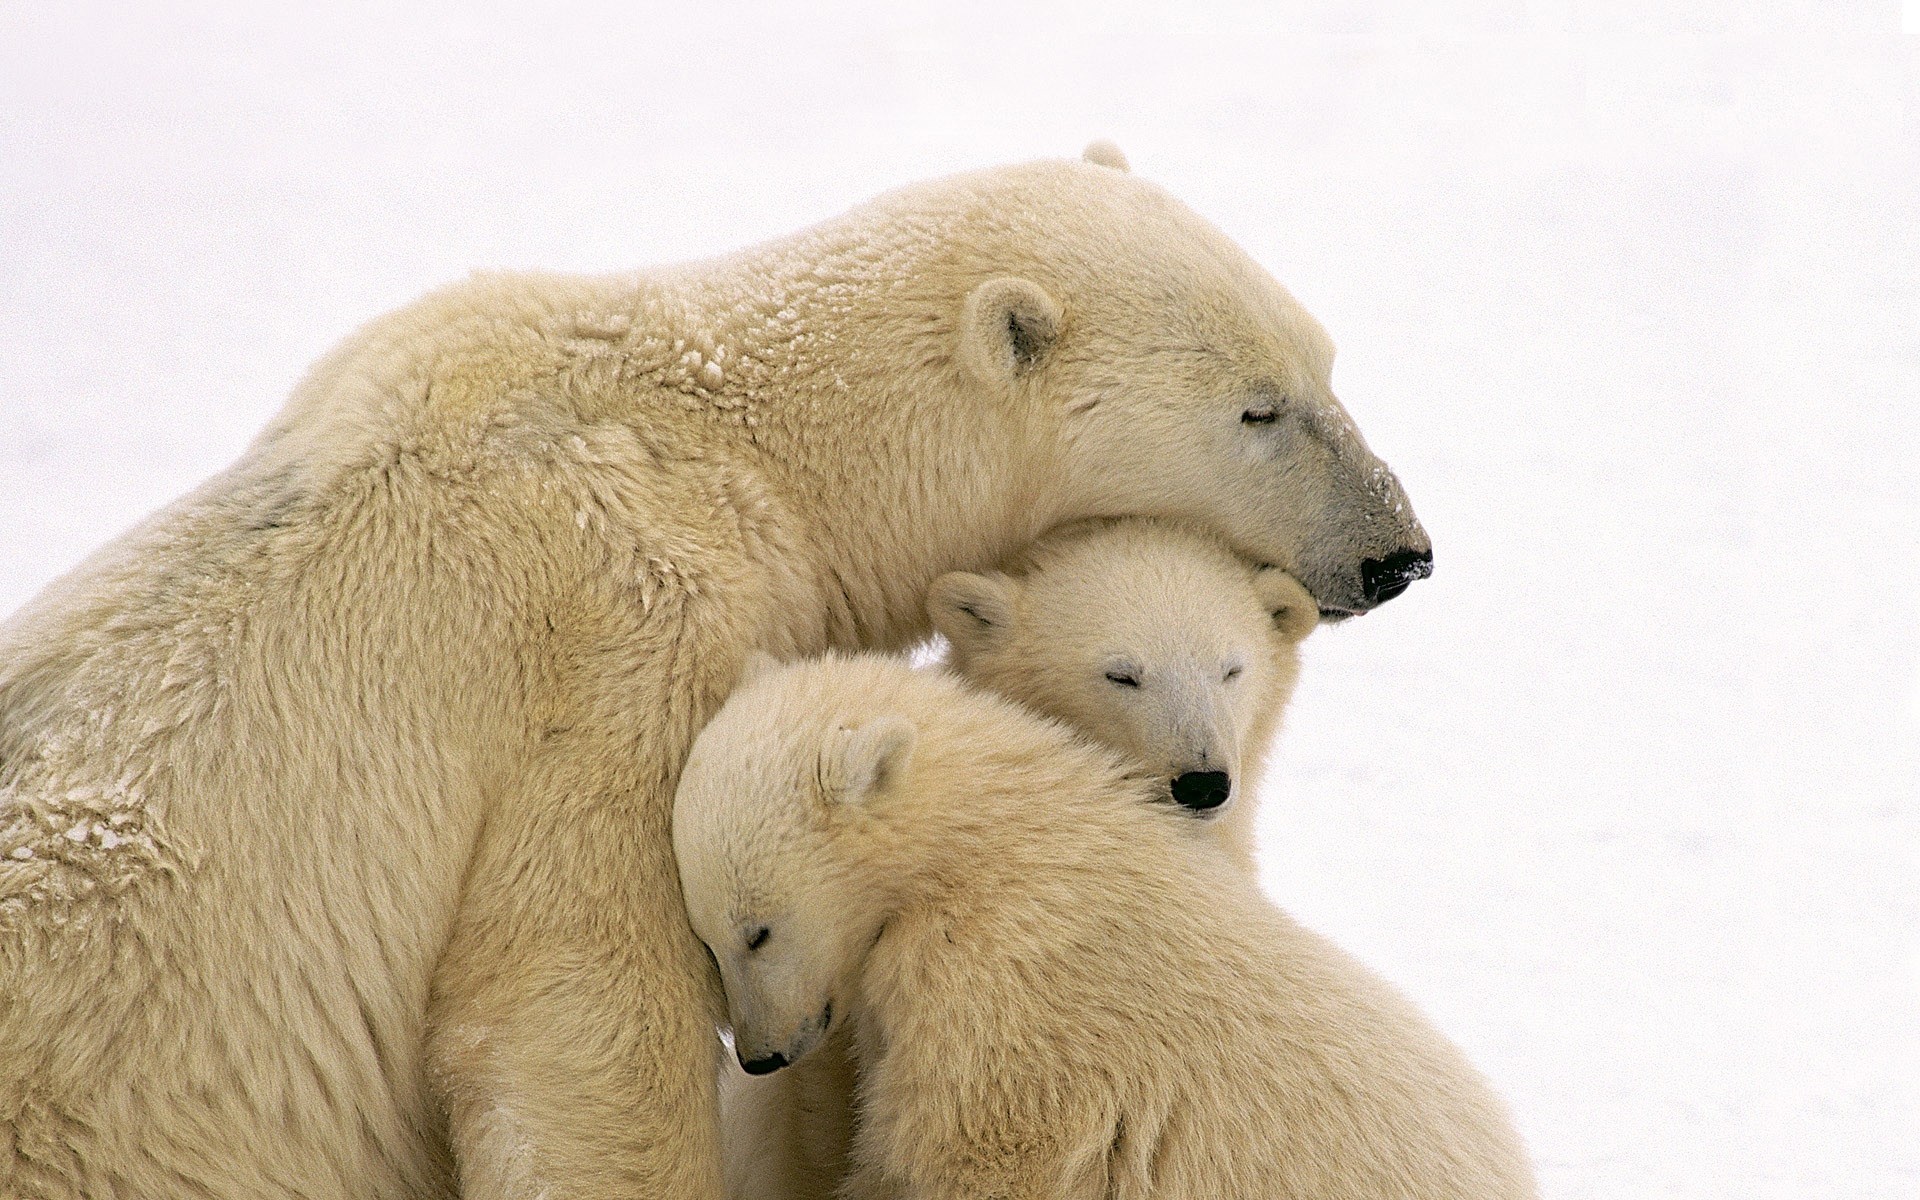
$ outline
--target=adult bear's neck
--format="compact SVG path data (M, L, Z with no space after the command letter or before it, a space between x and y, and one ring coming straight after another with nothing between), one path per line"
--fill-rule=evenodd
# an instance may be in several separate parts
M802 652L832 647L897 649L925 635L924 593L939 573L990 566L1053 522L1048 490L1054 433L1045 413L979 386L956 359L959 313L977 270L957 259L949 226L946 239L925 228L881 230L857 215L705 267L666 272L657 279L688 302L711 403L743 426L742 449L778 500L783 520L798 523L793 570L815 590L824 618L787 650Z

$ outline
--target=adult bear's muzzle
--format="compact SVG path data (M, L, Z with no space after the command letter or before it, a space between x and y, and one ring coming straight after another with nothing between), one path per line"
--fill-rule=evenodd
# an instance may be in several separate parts
M1415 581L1429 577L1434 569L1431 549L1404 549L1380 558L1368 558L1361 563L1362 590L1369 607L1376 607L1400 595Z

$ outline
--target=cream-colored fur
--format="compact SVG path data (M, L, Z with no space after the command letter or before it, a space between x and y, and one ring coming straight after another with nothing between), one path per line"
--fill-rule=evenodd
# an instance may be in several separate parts
M1050 721L945 676L875 656L818 660L764 671L744 682L696 742L679 787L673 834L692 923L719 965L743 1062L802 1061L834 1026L851 1024L862 1099L847 1195L854 1198L1293 1197L1327 1200L1532 1197L1532 1175L1500 1101L1451 1045L1383 981L1272 907L1249 878L1221 868L1221 849L1174 820L1120 760Z
M1298 679L1300 642L1319 620L1312 598L1283 571L1250 567L1213 535L1159 518L1079 523L1051 532L990 574L952 573L935 582L928 603L933 624L951 643L945 667L972 685L1020 702L1116 751L1169 802L1169 815L1185 815L1169 801L1168 782L1181 769L1231 770L1234 795L1222 806L1188 818L1194 835L1214 839L1241 873L1253 877L1254 786L1280 714ZM844 1025L804 1061L770 1076L752 1079L731 1062L722 1065L722 1145L728 1195L735 1200L827 1200L845 1179L854 1129L851 1048ZM1137 687L1110 678L1123 672Z
M669 844L669 803L685 752L755 646L786 655L905 645L925 633L924 592L941 572L984 568L1058 521L1110 514L1171 511L1220 529L1246 555L1298 569L1325 606L1353 609L1359 560L1426 539L1330 395L1327 342L1312 318L1222 236L1154 186L1104 166L1062 160L996 169L905 189L792 238L712 262L603 278L483 275L374 322L321 362L239 463L98 554L0 629L0 1194L41 1197L712 1196L720 1192L714 1094L716 978L686 919ZM1243 409L1287 389L1286 419L1245 426Z

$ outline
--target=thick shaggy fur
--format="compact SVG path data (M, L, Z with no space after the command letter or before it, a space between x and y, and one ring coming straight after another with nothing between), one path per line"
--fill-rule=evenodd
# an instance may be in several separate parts
M848 1197L1311 1197L1317 1200L1491 1200L1534 1195L1529 1167L1500 1102L1455 1049L1383 981L1272 907L1250 880L1222 868L1220 849L1174 820L1118 759L1020 707L885 658L825 659L767 671L745 682L697 741L679 788L673 831L692 922L719 962L742 1059L805 1056L835 1024L850 1021L862 1092Z
M1254 791L1275 727L1298 679L1300 642L1319 621L1313 599L1283 571L1251 567L1204 531L1162 519L1081 522L1047 534L992 574L952 573L935 582L929 601L930 616L951 645L946 668L971 685L1016 700L1116 752L1169 803L1167 780L1181 769L1219 769L1233 772L1234 796L1204 816L1187 817L1193 836L1212 839L1241 873L1253 877ZM844 1026L802 1062L769 1077L751 1079L730 1062L722 1068L723 1151L728 1196L734 1200L824 1200L835 1195L848 1170L856 1076ZM1110 678L1124 669L1133 687Z
M713 1065L719 987L685 915L669 843L670 798L687 748L756 646L784 655L906 644L925 632L925 589L941 572L984 567L1062 519L1170 511L1221 529L1247 554L1300 569L1324 604L1351 607L1360 560L1426 539L1327 391L1328 346L1311 318L1219 234L1150 184L1090 163L1048 161L910 187L794 238L711 263L602 278L479 276L371 324L321 363L240 462L96 556L0 630L0 1195L41 1197L712 1196L720 1192ZM1249 389L1290 388L1293 416L1255 429L1237 423Z

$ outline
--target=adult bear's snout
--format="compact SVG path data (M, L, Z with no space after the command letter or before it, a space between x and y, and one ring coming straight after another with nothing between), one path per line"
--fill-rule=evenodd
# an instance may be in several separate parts
M1194 771L1180 774L1173 779L1170 786L1173 799L1183 807L1196 812L1210 812L1225 803L1231 795L1231 781L1228 773L1221 771Z
M1433 571L1431 550L1405 549L1380 558L1364 560L1361 565L1362 589L1369 607L1376 607L1400 595L1415 581L1429 577Z

